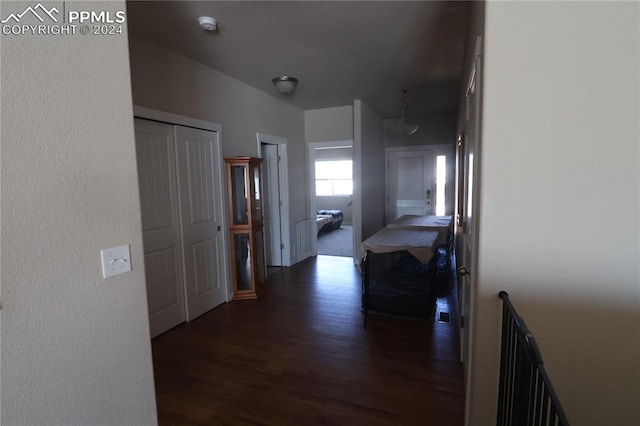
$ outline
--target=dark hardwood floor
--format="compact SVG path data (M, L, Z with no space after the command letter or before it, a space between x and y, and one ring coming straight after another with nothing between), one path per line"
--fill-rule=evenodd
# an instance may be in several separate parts
M464 418L464 392L462 367L459 361L458 336L453 295L438 298L435 320L429 321L370 315L367 330L363 329L360 307L360 276L351 258L320 256L307 260L291 268L279 268L269 274L269 292L259 300L237 301L222 305L190 323L181 325L152 341L159 421L161 425L385 425L462 425ZM439 311L451 313L451 323L439 323Z

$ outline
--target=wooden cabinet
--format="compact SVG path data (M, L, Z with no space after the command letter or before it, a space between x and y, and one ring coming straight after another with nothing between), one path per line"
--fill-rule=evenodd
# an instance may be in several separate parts
M230 222L232 267L234 284L234 293L233 300L253 299L266 290L266 265L265 260L261 172L261 165L262 159L249 157L225 158L226 166L229 203L229 216Z

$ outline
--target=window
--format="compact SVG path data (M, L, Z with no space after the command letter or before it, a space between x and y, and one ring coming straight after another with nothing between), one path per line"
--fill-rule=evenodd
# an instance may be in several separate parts
M353 190L352 169L352 160L320 160L315 162L316 196L347 196L352 195Z

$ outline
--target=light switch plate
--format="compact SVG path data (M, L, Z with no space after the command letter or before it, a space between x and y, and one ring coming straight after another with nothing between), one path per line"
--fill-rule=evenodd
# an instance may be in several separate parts
M101 254L103 278L106 278L126 272L131 271L130 249L129 244L117 247L101 250Z

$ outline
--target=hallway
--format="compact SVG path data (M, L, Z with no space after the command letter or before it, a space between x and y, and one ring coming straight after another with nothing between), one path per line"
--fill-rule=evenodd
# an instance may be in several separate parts
M459 361L457 324L452 313L450 323L439 322L439 311L448 311L450 297L439 297L435 320L431 322L371 315L367 330L363 330L360 308L360 276L351 258L320 256L307 260L291 268L281 268L269 274L269 293L255 301L236 301L218 307L189 324L184 324L154 339L152 344L159 416L160 424L245 425L267 424L272 425L462 425L464 417L464 392L462 366Z

